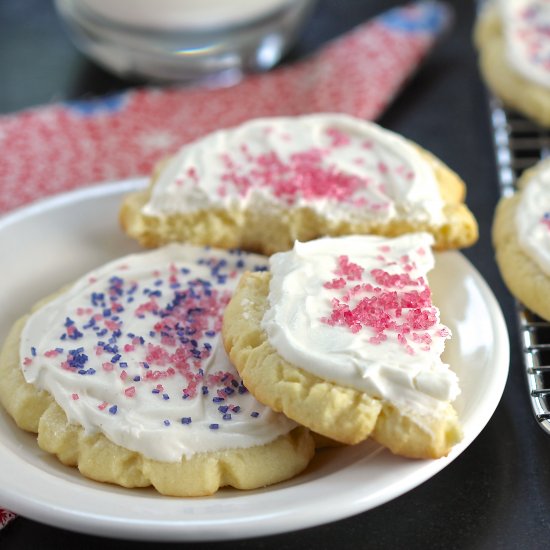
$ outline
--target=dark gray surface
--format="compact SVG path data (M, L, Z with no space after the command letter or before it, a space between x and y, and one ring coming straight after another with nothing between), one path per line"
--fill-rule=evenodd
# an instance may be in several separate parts
M452 30L381 120L382 124L407 136L433 152L460 174L469 184L468 203L479 221L481 237L479 243L465 252L489 284L500 303L509 326L511 345L511 363L509 380L502 400L492 420L468 449L448 467L416 489L378 508L345 520L307 530L265 538L223 543L234 549L423 548L466 548L470 549L545 548L550 546L550 439L536 424L531 414L521 362L512 300L503 285L494 262L490 239L490 224L498 192L485 92L477 71L475 54L471 42L471 31L475 13L474 2L455 0L456 21ZM8 112L61 99L87 97L128 87L128 83L115 79L83 58L68 41L55 16L50 3L44 0L0 0L0 112ZM398 2L375 0L322 0L300 42L289 57L297 58L311 51L318 45ZM98 547L117 550L154 548L159 545L112 540L72 533L19 518L0 534L0 549L19 550L29 548L64 548L74 545L81 550ZM217 548L223 544L194 544L180 546Z

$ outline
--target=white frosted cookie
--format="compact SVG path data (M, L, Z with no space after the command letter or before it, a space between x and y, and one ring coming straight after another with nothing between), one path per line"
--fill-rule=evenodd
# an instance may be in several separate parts
M502 276L510 292L527 307L545 319L550 321L550 160L545 160L523 174L518 183L518 192L510 197L502 198L497 207L493 225L493 241L496 253L496 259Z
M243 489L257 488L292 477L306 467L314 452L314 442L307 430L258 402L247 390L224 350L220 335L223 311L243 270L266 269L265 257L175 244L151 252L123 257L87 274L70 287L39 304L30 315L16 322L0 354L0 401L21 428L37 432L40 448L57 455L64 464L77 466L84 476L129 487L153 485L160 493L177 496L209 495L225 485Z
M476 23L474 37L479 53L480 70L489 88L508 106L516 109L526 116L545 126L550 126L550 42L548 38L548 27L550 23L550 3L546 0L490 0L484 7Z
M295 240L305 241L322 236L370 233L392 235L424 230L433 234L437 248L452 248L472 245L477 239L477 223L464 203L465 185L458 176L431 155L400 136L372 123L340 114L316 114L306 116L256 119L234 128L218 131L184 147L159 167L148 189L125 197L119 217L125 231L145 246L157 246L167 242L182 241L228 248L237 247L269 254L290 249Z
M225 347L248 388L261 401L316 432L343 443L354 444L370 436L397 454L412 457L437 457L445 455L461 437L461 428L452 402L459 392L457 377L440 358L450 331L440 322L438 309L433 305L426 274L435 265L431 247L433 240L429 234L410 234L392 239L373 236L326 238L295 245L292 251L275 254L270 260L270 272L250 273L243 277L224 314L223 335Z

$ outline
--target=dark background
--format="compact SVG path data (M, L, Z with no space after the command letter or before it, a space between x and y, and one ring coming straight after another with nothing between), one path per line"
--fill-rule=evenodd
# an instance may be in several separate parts
M494 261L490 240L490 228L493 211L499 196L486 92L479 78L471 36L476 4L466 0L448 1L454 7L456 18L453 28L380 121L384 125L408 137L434 153L461 175L468 184L468 203L480 224L480 242L464 252L488 282L500 303L508 324L511 346L510 374L504 396L492 419L472 445L448 467L416 489L378 508L344 520L311 529L259 539L199 544L179 544L180 547L249 549L444 548L493 549L550 547L550 439L536 424L531 412L520 352L513 301L503 286ZM112 77L88 61L73 48L56 17L51 2L44 0L0 0L0 112L5 113L64 99L80 99L127 88L133 84ZM319 4L300 40L287 59L297 59L332 38L399 2L376 0L319 0ZM0 534L0 549L5 550L76 547L80 550L92 548L141 550L160 546L155 544L111 540L64 531L20 517Z

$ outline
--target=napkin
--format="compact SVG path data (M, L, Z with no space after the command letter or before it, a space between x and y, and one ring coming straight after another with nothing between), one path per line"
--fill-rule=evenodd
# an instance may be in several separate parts
M328 44L306 59L269 72L249 76L233 87L217 89L171 87L165 88L140 88L104 97L52 104L0 117L0 213L42 197L92 184L149 174L158 160L178 150L182 145L218 128L233 126L253 117L295 115L317 112L340 112L375 121L392 101L449 24L452 16L447 5L434 1L421 1L387 11Z
M136 89L100 98L52 104L0 117L0 212L5 212L45 196L97 183L149 174L157 160L174 152L184 144L218 128L233 126L251 118L269 116L296 115L317 112L341 112L370 120L378 118L403 87L441 35L450 25L451 13L446 4L433 1L422 1L388 11L333 41L305 60L266 73L249 76L232 88L214 89L173 87ZM0 530L16 516L12 513L0 508Z
M4 528L10 521L16 517L15 514L7 510L0 508L0 530Z

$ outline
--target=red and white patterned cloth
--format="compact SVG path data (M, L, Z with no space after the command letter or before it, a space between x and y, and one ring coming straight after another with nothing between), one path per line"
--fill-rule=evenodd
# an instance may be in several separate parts
M4 528L10 521L16 517L15 514L7 510L0 508L0 529Z
M231 88L208 90L177 87L137 89L103 98L54 104L0 117L0 214L42 197L96 183L149 174L158 160L190 141L218 128L228 127L256 117L306 114L314 112L341 112L372 120L376 119L391 102L450 23L450 13L446 5L433 1L424 1L388 11L329 44L308 59L267 73L250 76ZM14 514L0 508L0 530L13 519Z

